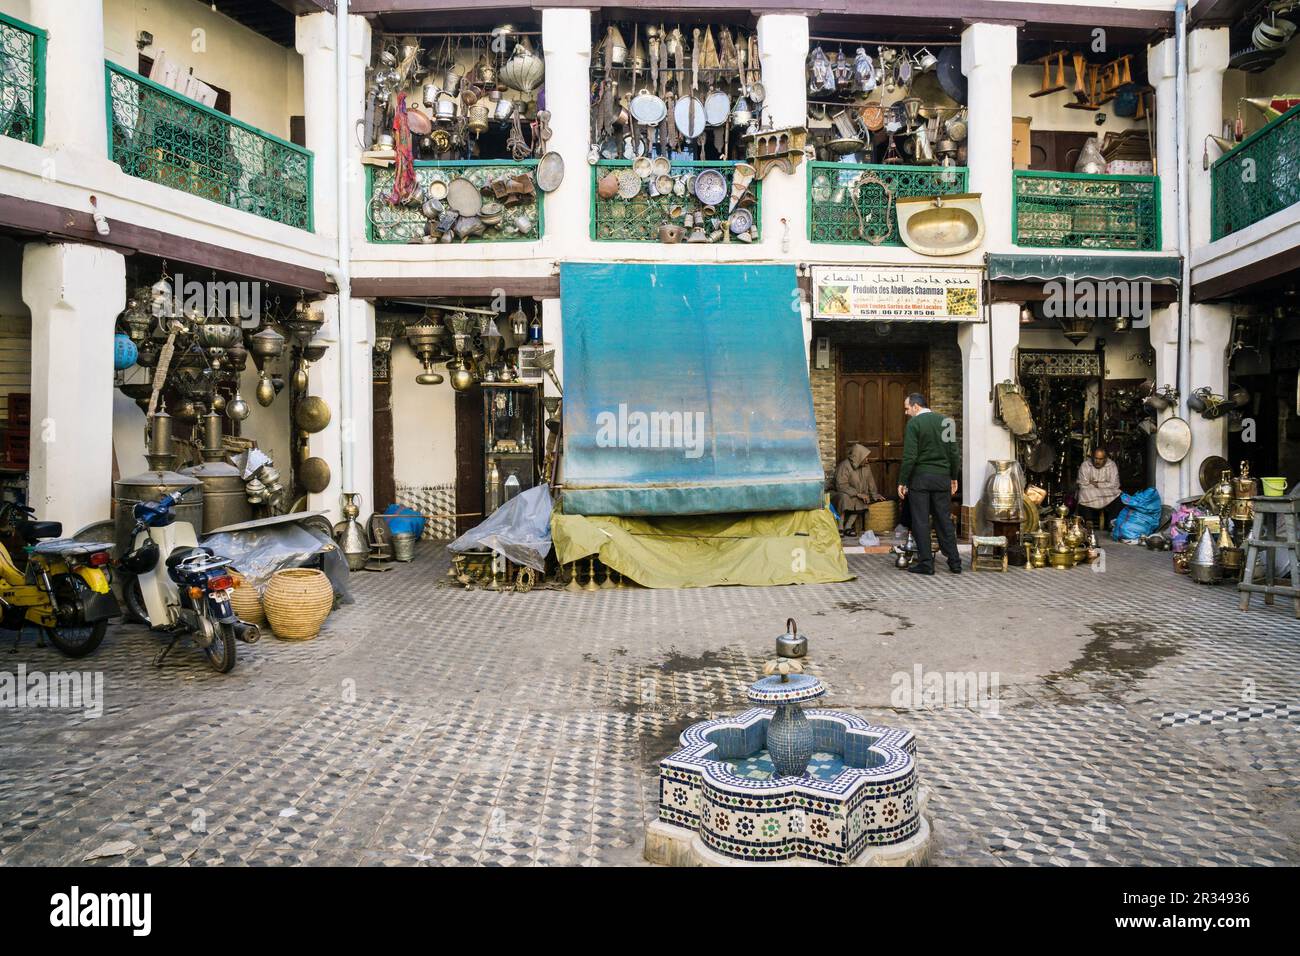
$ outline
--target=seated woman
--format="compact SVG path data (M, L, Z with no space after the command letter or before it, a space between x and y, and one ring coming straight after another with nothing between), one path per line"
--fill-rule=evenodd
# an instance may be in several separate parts
M1120 496L1121 488L1117 466L1109 457L1105 447L1096 447L1089 458L1081 464L1077 476L1078 513L1097 530L1103 530L1102 517L1108 524L1114 521L1123 506Z
M841 531L847 534L851 521L857 527L856 516L864 513L871 503L885 500L884 496L879 493L868 460L871 452L861 444L854 443L849 446L847 457L839 463L835 471L833 503L841 516Z

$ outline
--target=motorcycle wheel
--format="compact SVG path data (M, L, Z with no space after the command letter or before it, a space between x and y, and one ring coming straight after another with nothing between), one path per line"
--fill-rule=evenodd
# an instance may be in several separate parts
M203 651L213 669L220 673L229 673L235 666L237 659L236 639L233 625L227 624L222 624L217 627L217 632L212 641Z
M108 621L102 620L93 624L79 627L50 627L42 628L45 635L53 645L65 655L72 658L81 658L93 652L100 644L106 632Z
M135 623L149 626L150 622L139 579L134 576L123 582L122 591L127 619Z

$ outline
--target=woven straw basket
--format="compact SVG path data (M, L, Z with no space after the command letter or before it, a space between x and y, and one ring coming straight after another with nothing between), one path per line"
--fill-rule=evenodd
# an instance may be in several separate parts
M265 590L262 601L267 619L275 636L287 640L307 640L316 637L333 606L334 594L331 584L323 572L313 569L296 568L280 570L273 575Z
M266 616L264 612L262 600L257 588L247 582L242 576L234 575L236 582L231 598L232 609L237 617L243 622L259 625L266 624Z
M889 500L873 503L868 507L866 525L867 529L878 534L892 534L897 524L898 505L896 501Z

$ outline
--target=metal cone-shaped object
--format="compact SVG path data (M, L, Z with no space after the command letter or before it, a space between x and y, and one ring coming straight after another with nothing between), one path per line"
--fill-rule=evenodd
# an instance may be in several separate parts
M1193 557L1189 564L1189 572L1193 580L1199 583L1217 583L1221 576L1221 570L1215 555L1213 536L1207 531L1203 530L1198 539Z

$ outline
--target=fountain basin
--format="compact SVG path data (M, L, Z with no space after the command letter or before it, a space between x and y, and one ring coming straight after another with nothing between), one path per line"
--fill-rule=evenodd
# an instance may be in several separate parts
M804 710L814 735L814 754L806 772L799 776L777 777L767 753L766 733L775 711L757 706L738 715L693 724L680 735L681 747L659 763L659 818L647 827L645 857L652 862L674 865L802 864L853 865L906 864L920 862L929 843L929 827L922 813L924 797L917 780L914 736L908 731L876 726L854 715L826 709Z

